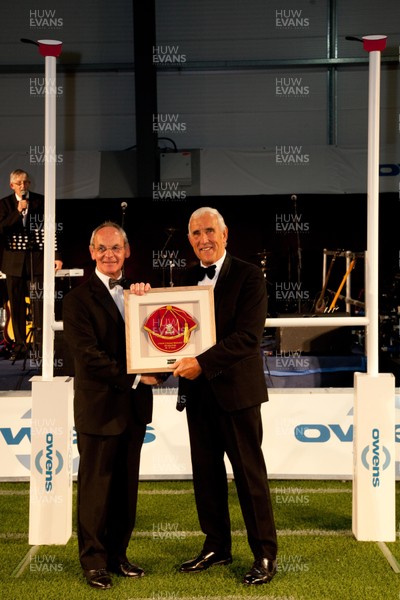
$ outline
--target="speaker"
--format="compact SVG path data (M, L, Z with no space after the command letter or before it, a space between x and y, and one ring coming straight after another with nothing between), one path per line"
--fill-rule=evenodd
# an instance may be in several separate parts
M351 353L352 341L352 336L351 327L341 326L336 326L322 325L309 327L305 326L299 327L277 327L275 340L276 344L276 348L278 352L299 352L314 355L345 355ZM300 317L303 315L297 314L291 315L279 315L282 317ZM335 316L346 316L342 314L335 314ZM311 315L304 315L305 319Z

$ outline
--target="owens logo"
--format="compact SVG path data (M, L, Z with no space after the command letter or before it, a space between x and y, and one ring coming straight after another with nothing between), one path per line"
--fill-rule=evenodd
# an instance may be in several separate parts
M371 471L372 475L372 483L373 487L379 487L380 483L380 473L390 465L391 459L390 453L386 447L380 445L380 434L379 429L375 428L372 431L372 450L369 444L364 449L361 454L361 460L364 467L369 471L372 465ZM371 454L370 458L367 456Z
M50 492L52 490L54 474L55 475L59 474L63 467L64 463L63 457L59 451L54 451L54 442L52 433L46 433L46 445L45 464L43 469L41 462L45 452L42 450L36 455L35 462L35 466L37 470L41 475L45 472L45 488L46 492ZM57 461L57 466L54 465L55 458Z

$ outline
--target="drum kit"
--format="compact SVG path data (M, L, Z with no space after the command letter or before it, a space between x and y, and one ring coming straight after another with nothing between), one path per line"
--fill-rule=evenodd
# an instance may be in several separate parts
M303 316L333 314L338 311L344 314L352 314L363 315L365 311L365 306L362 289L356 300L351 297L350 279L358 261L364 258L364 253L355 253L339 249L334 251L324 250L324 256L322 286L314 298L310 294L307 301L299 303L298 300L284 301L276 297L274 288L275 284L271 279L271 273L274 269L272 253L264 249L252 256L262 270L268 290L268 317L287 316L299 314ZM352 346L356 347L356 353L364 353L365 337L364 328L353 328L351 336L353 340ZM338 271L341 278L337 289L330 289L332 277L332 271L338 279ZM301 289L301 285L293 282L293 289ZM272 331L265 330L265 334L273 335ZM346 260L340 264L339 258ZM286 286L291 289L289 280ZM328 266L327 257L331 258ZM289 271L286 278L290 279ZM340 274L341 269L345 272Z
M324 262L323 277L323 284L312 305L309 309L301 312L320 314L330 314L340 309L337 305L338 300L344 300L348 310L349 306L357 307L358 314L365 309L365 303L360 300L356 300L341 293L346 283L350 281L351 274L360 258L364 258L364 253L355 253L348 251L340 250L331 251L324 249L324 260L325 262L327 256L332 255L328 269L326 269L326 263ZM345 272L336 291L328 288L332 272L338 257L344 257L347 259ZM270 263L270 257L274 253L264 250L253 255L262 271L267 285L272 285L272 283L268 278L268 271L271 270ZM291 312L283 310L279 312Z
M364 290L362 288L354 298L347 294L348 288L344 286L348 281L358 262L364 258L364 253L356 253L340 250L324 251L330 258L329 265L325 263L322 288L316 296L313 305L307 314L331 314L339 310L360 316L365 314ZM379 299L379 339L381 356L387 356L393 359L400 359L400 273L396 273L391 283L381 285ZM273 286L273 282L269 278L269 274L272 269L272 253L264 249L252 256L263 272L267 287ZM331 275L333 270L338 269L337 263L339 257L345 257L346 261L343 276L336 291L330 288ZM365 353L365 328L361 327L353 329L352 336L354 341L353 345L356 353ZM272 291L269 295L269 309L268 316L272 317L284 314L290 314L286 306L279 307L279 311L274 312L273 308L276 303Z

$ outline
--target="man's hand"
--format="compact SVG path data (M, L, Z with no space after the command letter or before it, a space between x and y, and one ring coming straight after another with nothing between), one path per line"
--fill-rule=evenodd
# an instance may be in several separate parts
M172 366L173 370L173 375L176 377L180 376L186 378L190 380L194 380L201 374L202 370L196 358L182 358L174 363Z
M142 283L134 283L130 285L129 292L133 294L139 295L143 295L151 289L151 285L149 283L145 283L141 282Z
M55 264L54 262L55 267L55 271L57 271L61 269L62 269L63 263L61 260L55 260Z
M28 201L25 199L23 199L18 202L17 208L20 213L22 213L22 211L28 208Z

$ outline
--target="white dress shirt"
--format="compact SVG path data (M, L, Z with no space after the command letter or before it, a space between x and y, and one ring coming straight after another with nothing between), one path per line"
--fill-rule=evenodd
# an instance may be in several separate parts
M212 263L216 265L216 269L214 277L211 280L206 273L206 275L202 280L198 282L198 286L212 285L214 288L217 281L219 273L226 256L226 251L225 251L222 257L214 263ZM205 265L200 262L200 265L205 268L206 267ZM211 266L212 265L208 265L206 266Z
M124 290L122 286L118 285L114 286L111 290L109 283L110 277L102 273L96 268L95 270L96 274L99 278L104 284L112 297L118 308L123 318L124 318ZM132 386L135 390L140 381L141 375L137 374L135 378L134 382ZM122 273L121 276L122 279Z

